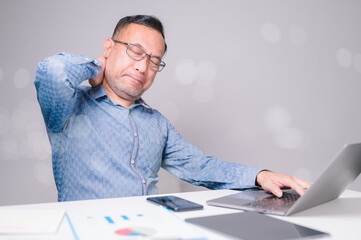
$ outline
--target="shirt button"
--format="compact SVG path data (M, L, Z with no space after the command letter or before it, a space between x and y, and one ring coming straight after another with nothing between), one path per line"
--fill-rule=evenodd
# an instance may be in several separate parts
M138 136L137 133L134 133L134 136L137 137Z
M147 182L143 179L142 178L142 183L145 184Z
M131 164L134 165L135 164L135 160L131 160Z

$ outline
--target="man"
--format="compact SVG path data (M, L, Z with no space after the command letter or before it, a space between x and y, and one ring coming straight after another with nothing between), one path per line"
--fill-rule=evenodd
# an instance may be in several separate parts
M123 18L118 22L112 37L104 42L104 56L97 59L66 53L61 53L43 60L38 65L35 83L38 99L45 122L52 150L54 176L58 191L59 201L157 194L158 170L162 167L179 178L194 184L214 189L239 189L260 186L278 196L282 196L281 187L291 187L301 194L310 186L308 182L289 176L220 160L204 153L183 139L166 118L156 110L147 105L140 96L151 87L156 75L166 64L161 60L167 48L161 22L153 16L136 15ZM79 86L82 82L88 80L93 87Z

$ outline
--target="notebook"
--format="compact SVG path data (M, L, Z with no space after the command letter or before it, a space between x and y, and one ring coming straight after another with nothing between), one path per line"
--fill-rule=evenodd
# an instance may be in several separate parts
M345 145L330 164L307 191L301 197L293 190L284 190L284 196L279 198L263 190L249 190L219 198L213 199L206 202L209 205L239 209L247 211L253 211L286 216L311 208L332 200L338 198L349 185L357 178L361 171L361 143L354 143Z

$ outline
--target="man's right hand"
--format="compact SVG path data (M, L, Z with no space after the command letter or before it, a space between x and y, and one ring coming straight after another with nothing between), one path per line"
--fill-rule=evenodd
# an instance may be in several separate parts
M89 79L89 84L93 87L95 87L101 84L104 78L104 74L106 62L106 59L102 56L100 56L96 59L102 62L102 66L101 64L102 69L102 73L97 76L93 78Z

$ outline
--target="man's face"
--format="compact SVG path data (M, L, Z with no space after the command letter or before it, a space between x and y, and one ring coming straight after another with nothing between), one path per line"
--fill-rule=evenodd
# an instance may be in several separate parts
M104 43L104 56L106 57L105 80L105 84L107 84L111 91L121 98L129 101L133 101L141 97L144 92L149 89L153 82L157 72L148 66L149 57L147 56L143 59L139 61L134 60L126 53L127 45L116 43L109 39ZM148 54L152 56L162 57L164 53L164 41L162 35L157 30L141 25L132 23L121 30L114 38L116 40L137 45L141 48Z

